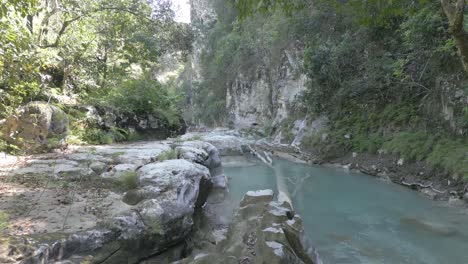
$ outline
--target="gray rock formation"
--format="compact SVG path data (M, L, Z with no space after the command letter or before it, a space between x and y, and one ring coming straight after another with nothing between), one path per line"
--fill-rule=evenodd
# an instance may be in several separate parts
M31 151L32 152L48 148L58 147L61 139L65 137L68 129L69 121L67 115L59 108L44 102L32 102L20 108L17 113L7 118L1 129L2 137L8 142L18 146L25 150Z
M75 263L89 262L96 263L135 263L147 257L165 252L172 247L182 249L183 242L193 230L195 222L194 215L203 207L215 181L217 189L224 189L227 183L223 173L218 151L213 145L203 142L189 142L180 149L180 156L187 159L178 159L155 162L157 155L169 149L169 145L156 142L73 148L74 152L67 154L44 154L19 165L4 166L0 167L0 174L5 177L43 177L47 182L64 179L74 182L78 187L72 190L73 196L65 203L70 204L71 211L67 214L68 206L58 208L53 211L42 207L57 200L57 192L46 187L40 197L24 195L25 203L30 203L26 198L41 200L39 204L28 213L32 215L44 213L40 217L50 223L44 227L39 223L29 232L21 238L15 235L16 230L8 229L0 243L0 259L2 263L15 263L18 259L25 263L46 263L66 260ZM107 185L98 193L104 193L105 197L90 198L89 190L80 190L81 183L89 181L98 184L104 178ZM131 181L135 176L137 186L122 193L123 176L128 172ZM17 198L0 205L0 209L10 210L9 206L19 206L23 202ZM10 181L11 188L27 188ZM174 256L173 260L180 259L180 253L176 252ZM67 223L60 224L70 213ZM216 180L211 177L210 170L214 173ZM35 194L28 189L23 189L28 193Z
M220 151L216 147L211 144L207 142L197 141L186 141L188 142L183 142L180 146L176 147L179 157L189 160L196 163L201 164L209 168L213 183L214 183L214 187L225 188L227 187L227 179L224 173L220 156Z
M132 114L124 113L112 107L104 106L95 107L93 106L82 105L77 107L77 110L82 111L86 116L86 122L93 125L97 125L104 129L112 129L118 127L127 129L132 132L136 131L142 134L147 134L151 136L151 138L163 139L169 136L183 134L186 130L186 126L184 121L181 117L178 124L169 124L167 120L164 119L151 114L136 115Z
M247 75L240 72L231 86L227 90L226 104L230 119L236 129L260 128L267 125L278 126L284 119L288 118L296 103L297 98L306 88L307 77L299 73L302 57L302 51L300 47L296 47L291 44L288 49L283 51L281 62L276 66L265 57L266 65L258 68L256 73Z
M178 262L179 264L230 263L273 263L282 263L286 264L301 263L321 263L313 249L309 247L305 239L301 218L299 216L289 214L290 210L287 204L283 204L273 201L273 193L270 189L261 191L248 192L241 202L241 206L235 214L234 219L227 232L226 239L221 242L209 250L201 250L193 252L192 256Z
M219 155L224 156L232 156L241 155L246 153L246 146L249 144L253 144L255 140L249 140L242 137L240 135L237 131L233 130L228 130L219 128L210 132L204 133L188 133L180 137L184 140L190 140L193 138L198 138L211 144L219 151Z

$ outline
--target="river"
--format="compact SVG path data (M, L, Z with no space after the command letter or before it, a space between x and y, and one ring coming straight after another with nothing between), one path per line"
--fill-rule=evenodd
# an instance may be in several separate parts
M446 202L439 202L428 199L421 194L401 186L383 181L377 178L336 168L332 168L293 163L285 160L275 160L274 167L286 177L295 209L303 217L305 230L324 263L368 263L455 264L468 263L468 214L459 208L449 207ZM228 177L232 207L239 202L246 191L258 189L276 189L275 175L273 170L259 162L250 160L226 162L225 172Z

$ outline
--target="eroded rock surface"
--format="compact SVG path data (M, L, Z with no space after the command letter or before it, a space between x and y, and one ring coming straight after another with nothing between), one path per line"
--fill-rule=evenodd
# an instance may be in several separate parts
M289 206L285 203L281 204L273 200L273 193L270 189L261 191L248 192L240 204L241 206L235 214L234 219L226 234L226 238L217 245L208 250L203 250L194 251L190 257L177 262L181 264L190 263L190 264L235 263L286 263L290 264L295 263L321 263L313 249L309 247L304 235L301 218L297 215L293 215Z
M241 155L247 152L246 146L255 142L254 140L250 140L243 137L237 131L231 130L224 128L218 128L214 130L209 132L194 132L185 134L181 138L184 140L191 140L196 139L205 141L211 144L217 148L221 156Z
M0 163L0 175L3 179L0 210L8 213L8 224L1 230L3 239L0 243L0 263L44 263L66 260L72 263L80 263L87 261L94 263L135 263L149 256L161 253L172 247L177 247L192 232L194 225L194 213L204 205L210 191L216 181L218 188L224 188L226 183L217 149L212 144L201 142L195 143L187 142L180 150L179 155L180 159L156 161L159 154L171 149L171 142L142 142L142 143L87 147L72 147L70 153L53 153L27 157L17 157L5 156L5 162ZM214 181L210 171L214 172L218 179ZM224 177L224 182L218 182Z

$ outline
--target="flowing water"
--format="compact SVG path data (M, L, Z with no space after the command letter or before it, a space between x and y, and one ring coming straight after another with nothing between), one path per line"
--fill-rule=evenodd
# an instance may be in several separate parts
M365 175L334 168L318 167L294 163L284 160L275 160L276 169L287 178L295 209L303 218L306 232L317 249L324 263L388 263L461 264L468 263L468 214L460 209L448 207L447 203L432 201L415 191ZM226 163L225 172L230 180L230 190L233 203L238 203L246 191L257 189L276 189L274 170L258 162L250 161L248 162Z

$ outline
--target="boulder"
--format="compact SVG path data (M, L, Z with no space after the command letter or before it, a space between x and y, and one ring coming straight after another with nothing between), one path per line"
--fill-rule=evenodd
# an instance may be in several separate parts
M68 129L69 122L68 117L61 109L57 107L44 102L32 102L20 108L16 114L7 118L2 128L2 137L8 142L29 151L33 152L47 148L51 148L59 146L59 141L66 136Z
M247 144L243 140L243 139L237 136L229 135L225 135L209 134L204 137L204 140L210 143L216 147L219 151L221 156L237 155L241 155L244 154L243 146Z
M220 151L214 146L210 143L205 142L201 141L187 141L176 147L176 150L180 158L186 159L196 163L201 164L206 167L209 168L213 183L214 183L214 187L221 188L227 188L227 177L225 176L220 155Z
M468 203L468 192L466 192L465 194L464 192L463 199L464 201Z
M185 134L187 128L184 121L180 116L178 122L171 124L167 119L157 115L149 113L137 115L122 112L113 107L107 106L97 106L96 111L88 112L97 117L93 118L97 120L99 125L106 129L116 127L125 128L148 136L152 138L157 138L164 139L170 136Z
M151 163L141 167L138 171L140 185L145 186L152 186L154 187L153 191L159 194L159 199L171 200L185 204L192 209L203 205L207 194L212 185L209 170L204 166L192 163L186 160L179 159L177 160L169 160L159 163Z

